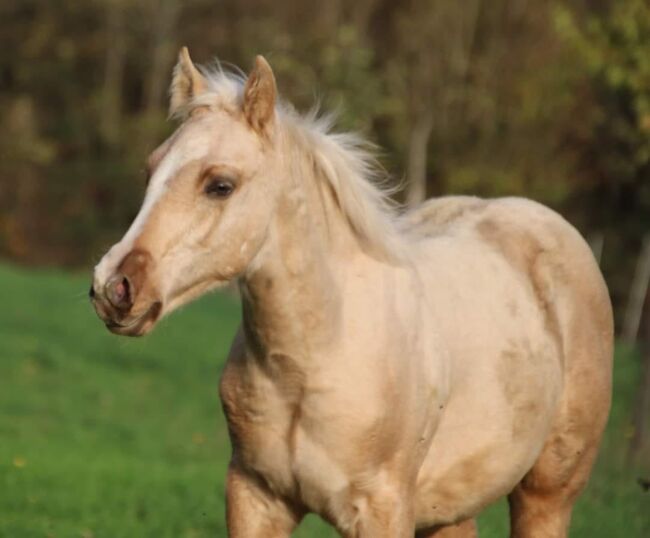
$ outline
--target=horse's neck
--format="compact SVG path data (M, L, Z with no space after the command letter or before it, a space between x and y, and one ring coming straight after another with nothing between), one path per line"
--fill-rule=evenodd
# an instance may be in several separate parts
M340 317L341 301L339 279L341 274L340 267L358 248L349 228L336 207L332 195L315 185L296 186L297 191L287 193L282 199L265 244L240 283L244 317L244 329L249 348L261 358L270 354L288 354L297 358L310 356L310 351L328 343L335 337Z

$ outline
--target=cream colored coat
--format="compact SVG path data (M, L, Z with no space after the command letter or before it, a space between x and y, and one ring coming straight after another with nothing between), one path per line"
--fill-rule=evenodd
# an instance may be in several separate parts
M558 215L536 203L521 199L482 200L466 196L432 200L400 217L392 216L379 192L365 180L370 162L354 141L326 134L315 123L278 108L272 71L261 57L243 86L222 74L204 75L195 70L185 50L176 69L172 106L185 120L181 129L152 156L152 179L141 214L123 240L111 249L96 269L93 290L95 306L109 328L120 334L144 334L165 313L227 280L239 279L244 315L221 379L221 396L234 448L228 478L228 530L232 537L287 537L306 512L317 512L347 537L397 537L474 535L473 517L494 500L509 494L513 537L566 537L573 502L587 481L609 410L613 329L608 293L592 254L579 234ZM216 182L230 183L234 190L209 206L204 199Z

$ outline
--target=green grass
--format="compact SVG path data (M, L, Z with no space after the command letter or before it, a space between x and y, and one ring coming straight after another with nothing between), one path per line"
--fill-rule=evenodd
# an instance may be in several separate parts
M162 323L151 337L133 340L111 336L96 318L87 301L88 277L49 271L25 271L0 264L0 537L142 538L225 536L224 517L224 477L230 450L217 393L217 379L240 313L237 301L226 295L209 296ZM578 537L650 537L650 496L635 483L640 471L625 470L623 459L629 433L629 413L638 366L634 353L620 352L617 360L615 405L604 448L589 488L578 504L571 536ZM482 515L480 523L482 537L506 536L507 530L505 507L502 502ZM314 517L307 518L295 536L334 537L334 533Z

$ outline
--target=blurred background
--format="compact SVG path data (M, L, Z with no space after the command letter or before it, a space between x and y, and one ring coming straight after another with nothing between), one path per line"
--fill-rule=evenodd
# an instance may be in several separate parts
M273 66L281 93L301 111L320 101L324 110L338 110L340 128L357 130L381 147L381 163L404 188L397 196L406 206L442 194L523 195L552 206L574 223L591 244L609 284L621 340L617 351L614 412L596 474L577 512L573 536L650 536L650 345L650 296L650 3L646 0L332 0L326 2L263 0L0 0L0 298L0 500L0 536L224 536L222 492L228 446L216 392L219 370L238 319L237 299L228 295L207 298L169 320L151 337L135 343L106 335L85 300L92 264L122 235L137 212L144 189L145 156L175 127L167 119L167 89L180 45L188 45L194 61L208 65L217 59L248 69L256 53L264 54ZM507 527L502 504L482 519L483 536L503 536ZM300 536L334 536L311 520Z

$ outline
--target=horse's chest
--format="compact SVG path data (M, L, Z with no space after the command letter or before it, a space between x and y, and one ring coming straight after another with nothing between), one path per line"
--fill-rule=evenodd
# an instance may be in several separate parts
M220 393L234 448L239 462L248 469L263 476L269 487L284 495L293 495L302 490L302 482L313 480L313 468L317 467L322 471L329 467L326 454L310 443L304 432L302 411L303 391L298 380L284 380L279 387L277 381L268 379L265 375L255 375L234 366L227 366L221 380ZM304 465L305 460L309 460L309 465Z
M348 459L345 466L342 461L342 454L349 449L350 437L354 432L340 420L328 420L334 412L332 404L323 409L317 397L307 394L296 386L278 386L276 381L267 380L262 376L252 377L235 367L227 367L222 378L221 387L221 396L237 460L247 469L262 476L266 484L278 494L298 499L312 510L321 511L337 496L344 495L350 482L350 468L355 466ZM354 417L359 420L356 428L362 438L367 417L357 412ZM359 465L368 465L368 459L374 457L366 452L363 456L359 455Z

